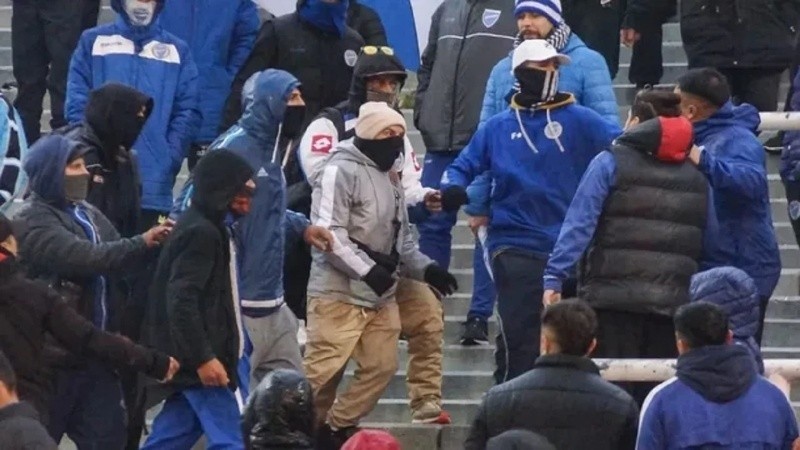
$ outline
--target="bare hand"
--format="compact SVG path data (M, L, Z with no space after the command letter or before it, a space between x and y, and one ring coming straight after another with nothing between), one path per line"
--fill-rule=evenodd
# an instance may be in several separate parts
M171 381L180 368L179 362L174 358L170 356L170 361L168 371L165 377L162 381L164 383Z
M306 228L303 237L305 242L310 245L323 252L329 252L333 249L334 239L333 234L327 229L323 227L311 225Z
M694 145L693 146L689 153L688 157L691 162L695 165L699 165L702 152L702 151L698 146Z
M474 235L478 236L477 235L479 228L484 226L488 226L489 222L489 217L485 216L470 216L468 219L468 225Z
M171 232L173 226L173 222L169 221L161 225L156 225L141 235L144 239L146 244L149 248L155 247L159 245L165 241Z
M424 200L426 209L432 213L437 213L442 211L442 202L441 193L438 191L430 191L425 195Z
M224 367L218 359L214 358L200 366L197 370L198 375L203 385L209 387L226 387L229 383L229 379L226 371Z
M641 34L635 30L630 28L620 30L620 40L623 45L630 48L637 42L641 39Z
M561 293L553 290L545 290L542 301L544 306L546 307L553 304L558 303L561 299Z
M792 448L792 450L800 450L800 438L797 438L794 442Z

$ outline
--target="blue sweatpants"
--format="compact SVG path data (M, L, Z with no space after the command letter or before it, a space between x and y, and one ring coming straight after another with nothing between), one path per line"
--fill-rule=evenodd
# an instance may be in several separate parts
M193 388L184 390L173 395L164 403L163 408L154 421L151 433L141 450L190 450L204 433L206 437L208 450L244 450L243 438L240 426L240 403L231 389L220 387L212 388Z
M478 318L488 320L492 316L496 297L496 292L493 280L485 262L484 248L481 244L480 240L476 238L473 262L474 273L473 284L473 293L468 318Z
M457 220L457 212L447 212L443 211L432 215L426 220L416 225L420 234L419 243L420 251L435 261L440 267L448 269L451 257L452 229ZM442 177L447 168L456 158L458 154L453 152L441 153L435 153L429 152L425 157L421 179L421 185L439 190Z

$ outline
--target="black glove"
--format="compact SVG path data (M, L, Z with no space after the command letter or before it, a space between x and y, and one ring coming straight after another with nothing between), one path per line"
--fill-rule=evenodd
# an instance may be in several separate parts
M391 273L378 264L377 264L363 277L363 281L378 295L381 296L384 294L394 285L395 281Z
M356 244L357 247L365 253L377 264L385 269L390 273L394 273L396 270L399 263L399 255L395 251L391 254L386 254L371 250L369 247L355 239L351 238L351 241Z
M436 264L432 264L426 268L423 280L445 296L452 295L458 288L458 284L456 278L447 271Z
M465 189L463 187L454 185L447 188L441 193L442 199L442 209L449 212L458 211L460 207L468 203L469 199Z

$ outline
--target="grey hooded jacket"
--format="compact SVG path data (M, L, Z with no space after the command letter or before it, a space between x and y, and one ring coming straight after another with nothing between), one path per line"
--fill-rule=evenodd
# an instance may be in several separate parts
M390 254L394 245L400 257L400 269L406 277L423 281L425 269L434 262L419 252L409 226L403 191L399 181L392 179L394 175L379 171L375 164L354 146L351 139L339 143L336 149L326 161L322 174L315 179L312 200L311 221L316 225L327 228L334 234L335 242L331 252L325 253L313 250L313 259L308 290L308 297L341 301L362 307L377 309L394 300L396 284L380 298L362 279L376 263L350 240L355 239L377 252ZM396 222L400 225L396 234Z
M511 52L517 31L513 0L445 0L436 11L432 18L428 44L423 53L418 75L418 87L415 100L414 123L421 132L428 152L458 152L466 146L478 126L486 84L493 66Z

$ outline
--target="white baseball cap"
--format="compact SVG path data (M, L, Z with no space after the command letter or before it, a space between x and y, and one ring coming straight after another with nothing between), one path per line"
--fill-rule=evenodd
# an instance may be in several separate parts
M537 62L542 62L554 59L561 65L567 65L572 61L568 56L558 53L554 46L545 40L537 39L523 41L514 51L512 57L512 70L526 62L530 61Z

